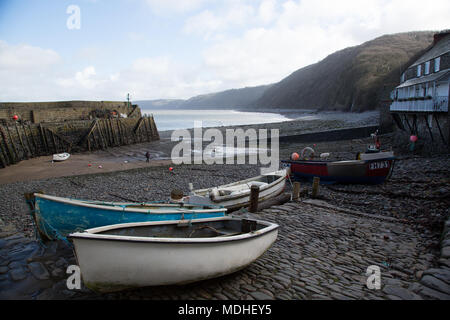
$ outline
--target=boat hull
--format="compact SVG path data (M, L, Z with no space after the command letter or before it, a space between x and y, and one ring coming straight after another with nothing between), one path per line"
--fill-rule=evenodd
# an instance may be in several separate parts
M229 210L236 210L242 207L250 205L250 188L246 188L248 189L239 194L226 196L219 196L211 199L210 195L211 189L194 190L193 195L185 198L188 203L209 203L223 206ZM276 175L276 180L271 183L260 187L258 200L259 202L267 200L279 195L285 191L287 171L285 170L281 170L276 172L249 179L218 187L218 188L225 189L241 184L250 183L265 176Z
M53 157L53 161L58 162L64 161L68 159L70 156L70 154L68 153L64 153L60 154L54 154Z
M320 161L281 161L285 166L289 166L294 180L311 180L315 177L319 177L321 183L326 184L342 183L345 184L380 184L385 181L392 171L395 157L382 159L366 160L336 161L332 162Z
M64 237L73 232L113 224L135 222L162 221L170 220L211 218L224 216L226 213L226 208L204 209L192 210L175 208L169 211L170 207L158 209L147 209L127 208L126 204L120 205L115 205L111 203L92 202L35 194L34 207L34 218L39 232L44 239L53 240Z
M75 248L76 255L84 283L87 287L97 291L106 292L121 290L126 288L165 285L179 285L217 277L234 272L246 267L260 257L276 240L278 232L278 226L269 222L266 228L241 235L221 238L154 238L116 237L112 239L107 235L90 235L86 233L71 235ZM221 218L194 220L193 223L201 223L208 220L225 219L229 217Z

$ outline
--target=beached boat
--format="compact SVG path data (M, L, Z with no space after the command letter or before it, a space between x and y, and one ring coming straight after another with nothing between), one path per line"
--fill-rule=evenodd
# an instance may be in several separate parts
M73 242L77 260L85 286L93 290L104 292L116 291L129 288L164 285L179 285L216 277L232 273L246 267L260 257L276 240L278 232L278 225L268 222L227 217L191 220L188 224L186 220L174 221L165 221L122 224L91 229L81 233L73 233L69 237Z
M68 153L61 153L59 154L53 154L53 161L57 161L58 162L67 160L70 156L70 154Z
M70 233L82 230L103 226L121 223L187 219L187 220L203 218L220 217L226 215L226 209L220 206L208 205L200 205L177 203L156 203L110 202L81 200L58 197L36 193L26 196L32 210L32 214L39 232L42 238L52 240L65 237Z
M233 183L212 188L193 190L190 195L184 198L185 203L217 204L225 207L230 210L238 209L238 208L249 205L250 199L251 188L254 184L259 187L259 201L263 201L275 197L283 192L286 184L287 171L285 169L276 171Z
M395 159L390 153L387 157L376 158L369 160L332 161L296 160L285 160L281 161L283 165L290 168L292 176L294 180L310 180L315 177L319 177L321 183L328 184L338 183L361 184L381 184L389 177L392 172Z

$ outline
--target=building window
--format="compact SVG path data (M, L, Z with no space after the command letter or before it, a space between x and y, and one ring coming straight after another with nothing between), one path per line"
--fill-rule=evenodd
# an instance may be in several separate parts
M422 65L418 65L417 68L417 77L420 77L421 76L422 68L421 69Z
M401 83L405 82L405 74L404 72L401 76Z
M430 61L427 61L425 64L425 75L428 75L430 72Z
M436 72L440 71L440 57L439 57L435 59L434 68L434 72Z

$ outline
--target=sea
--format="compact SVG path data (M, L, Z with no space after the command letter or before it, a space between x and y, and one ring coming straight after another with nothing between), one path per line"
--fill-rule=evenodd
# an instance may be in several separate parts
M201 121L201 127L205 128L212 127L259 124L281 122L294 119L295 118L276 113L256 112L239 111L231 110L204 109L200 110L184 109L163 110L155 109L142 109L142 114L153 115L159 131L183 129L191 128L195 127L195 121Z

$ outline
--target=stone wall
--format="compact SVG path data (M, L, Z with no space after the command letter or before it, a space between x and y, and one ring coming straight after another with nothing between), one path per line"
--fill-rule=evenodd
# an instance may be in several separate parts
M22 160L39 156L50 155L57 153L66 152L72 153L102 149L104 150L111 147L159 140L159 134L155 123L153 117L142 117L138 118L101 119L87 120L81 120L61 122L32 124L16 123L5 125L0 125L0 169L16 163Z
M141 117L141 113L140 108L136 105L132 105L127 102L115 101L63 101L59 102L40 102L18 103L0 103L0 119L4 122L10 122L15 114L22 120L34 123L55 122L59 122L73 120L86 120L95 118L94 113L99 111L105 114L110 114L115 111L118 116L122 114L128 117L137 118Z

